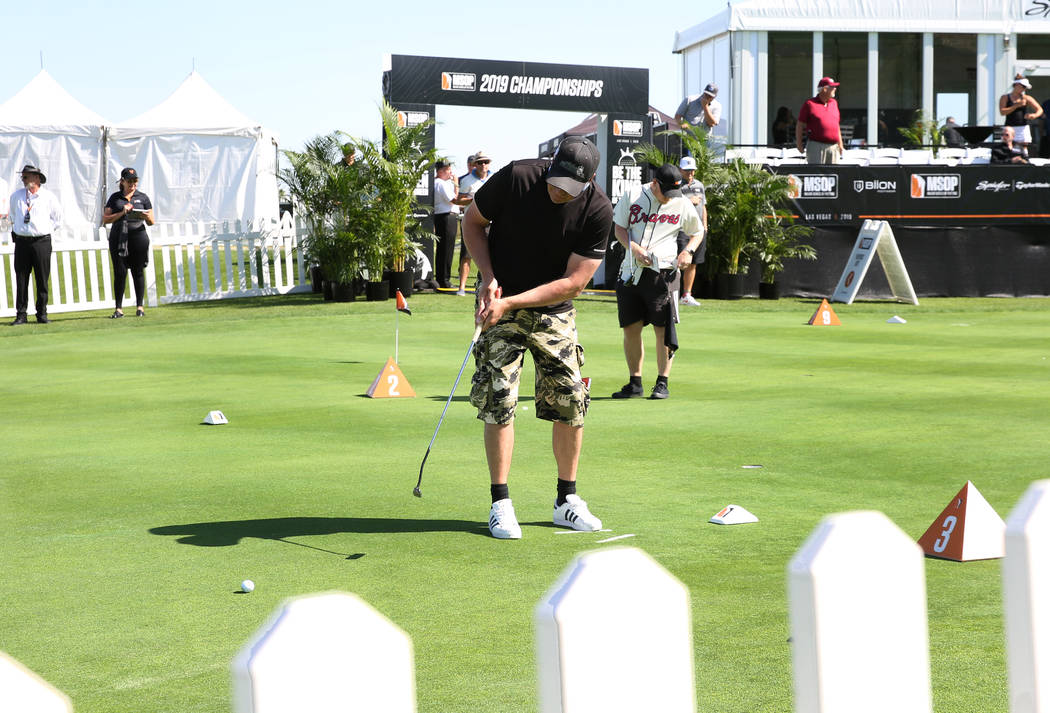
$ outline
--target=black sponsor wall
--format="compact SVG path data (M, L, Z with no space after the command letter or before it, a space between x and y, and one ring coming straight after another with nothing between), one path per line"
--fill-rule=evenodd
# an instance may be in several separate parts
M791 261L778 279L783 295L829 297L838 281L864 219L889 221L918 296L1050 296L1050 168L1029 166L880 166L876 167L785 165L774 170L791 177L793 194L792 209L804 223L816 228L810 243L819 251L817 261ZM858 295L862 298L893 298L880 264L875 260ZM757 294L758 268L756 263L749 274L749 293Z

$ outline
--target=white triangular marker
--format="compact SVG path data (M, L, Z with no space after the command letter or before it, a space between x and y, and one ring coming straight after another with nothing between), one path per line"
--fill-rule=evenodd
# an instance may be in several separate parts
M726 525L742 524L758 522L758 518L753 514L741 506L730 504L709 519L710 523Z
M886 323L897 324L904 324L908 322L905 319L897 315L895 315L888 319Z
M227 424L228 420L221 411L214 410L209 412L203 421L204 424L211 425L218 425Z

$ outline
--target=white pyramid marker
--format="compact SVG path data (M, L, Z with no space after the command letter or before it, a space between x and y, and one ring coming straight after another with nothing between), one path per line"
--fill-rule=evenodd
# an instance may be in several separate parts
M906 324L907 320L897 315L895 315L888 319L886 323L897 324Z
M1005 553L1005 523L969 479L963 487L930 526L918 542L927 556L962 561L1002 558Z
M220 425L227 424L228 420L222 412L217 410L213 410L208 413L204 419L203 423L210 425Z
M741 506L730 504L710 518L708 522L716 524L726 525L743 524L757 522L760 520L756 516Z

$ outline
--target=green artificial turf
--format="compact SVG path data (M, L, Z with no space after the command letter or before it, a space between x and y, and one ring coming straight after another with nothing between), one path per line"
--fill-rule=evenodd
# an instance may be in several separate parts
M536 711L532 609L578 552L622 544L642 548L688 586L691 594L698 708L709 712L791 711L793 701L785 574L787 562L824 515L848 510L879 509L916 540L969 478L1004 518L1031 482L1046 476L1046 405L1050 392L1050 301L928 298L918 307L887 302L835 305L842 327L808 327L815 300L708 302L684 313L668 401L608 399L627 378L613 300L606 295L581 298L578 321L593 391L580 470L580 493L613 533L556 536L549 519L556 486L548 425L521 411L510 489L525 534L522 541L496 541L487 535L488 489L480 425L467 401L470 364L425 467L422 499L411 497L419 465L470 340L472 301L447 295L415 295L400 322L400 365L417 398L376 400L363 395L393 350L394 303L337 304L303 295L160 307L140 319L108 320L103 312L53 315L53 324L0 329L2 450L0 454L0 647L70 695L78 713L228 711L231 658L285 597L329 590L353 591L409 633L415 645L419 712ZM1007 696L999 561L960 563L926 560L934 705L937 712L1006 712ZM761 518L757 524L727 528L706 523L727 503L742 505ZM213 408L229 416L225 427L199 425ZM251 595L234 593L245 577L257 583ZM533 394L531 363L523 379L522 396ZM595 541L622 533L635 536L606 546ZM651 389L656 360L648 359L644 384ZM886 324L897 313L909 323Z

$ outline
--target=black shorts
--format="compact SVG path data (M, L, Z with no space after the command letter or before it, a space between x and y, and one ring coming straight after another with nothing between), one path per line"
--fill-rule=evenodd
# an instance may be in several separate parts
M673 317L673 313L677 308L678 270L666 270L658 272L650 269L643 269L637 285L627 285L618 280L616 288L619 324L621 328L635 323L639 321L659 327L666 327L669 314ZM669 302L673 309L667 309Z
M698 265L704 262L707 246L706 236L692 257L691 264ZM678 253L680 253L685 249L689 242L689 236L679 231L677 238Z

